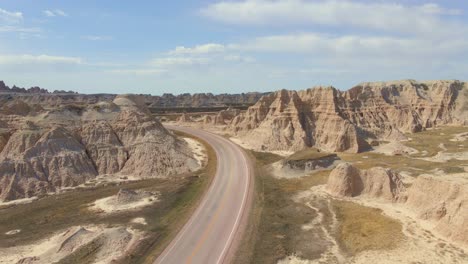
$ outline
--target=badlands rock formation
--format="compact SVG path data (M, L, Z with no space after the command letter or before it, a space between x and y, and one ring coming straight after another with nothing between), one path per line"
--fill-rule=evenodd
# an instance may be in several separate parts
M172 95L174 94L165 94L161 96L146 96L145 99L149 106L157 108L178 107L209 107L235 105L252 105L256 103L260 97L261 97L267 93L263 93L251 92L252 93L230 94L224 94L214 95L210 93L188 94Z
M306 147L315 147L331 152L359 152L369 147L368 141L377 139L382 140L404 139L404 133L416 132L439 125L450 124L468 124L468 86L465 82L453 81L443 81L419 82L408 80L404 81L381 83L363 83L347 91L340 91L332 87L318 87L301 91L291 91L283 90L263 96L258 102L244 113L234 118L230 125L230 130L234 133L243 141L251 145L254 149L271 150L299 150Z
M141 95L146 105L152 108L181 108L220 107L234 105L250 106L256 103L260 97L268 93L264 93L250 92L252 93L230 94L221 94L215 95L210 93L186 94L175 95L171 94L165 94L161 96ZM117 95L115 94L80 94L70 91L56 91L50 92L47 90L39 87L21 88L14 86L10 88L2 81L0 81L0 106L5 101L13 96L25 102L30 105L37 104L46 107L54 106L55 107L68 104L82 104L87 105L105 101L112 102Z
M142 99L135 96L119 96L112 102L105 102L81 108L62 107L24 116L7 113L0 114L0 120L5 127L0 130L0 200L11 200L28 197L55 191L59 188L77 186L101 174L117 174L132 178L145 178L156 177L163 178L169 175L187 172L197 167L197 161L192 158L191 150L185 141L180 140L166 130L156 119L151 116Z
M410 212L415 213L416 217L420 219L426 220L432 225L434 230L448 239L461 243L468 247L468 182L465 175L459 175L453 174L445 176L437 176L423 175L418 177L408 189L404 188L399 174L391 170L378 167L372 168L368 170L360 170L353 166L347 163L342 163L335 168L331 173L326 188L327 192L336 197L351 197L362 196L368 198L384 198L380 201L386 201L399 202L395 205L409 209Z
M399 174L392 170L379 167L372 168L368 170L361 170L348 163L342 163L337 166L330 174L327 185L327 191L334 196L343 197L352 197L361 195L372 198L381 198L385 200L394 201L404 198L403 194L405 190L403 183Z

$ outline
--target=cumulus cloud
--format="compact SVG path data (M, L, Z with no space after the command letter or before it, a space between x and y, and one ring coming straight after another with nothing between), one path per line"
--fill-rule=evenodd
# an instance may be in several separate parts
M0 8L0 22L3 22L8 24L17 23L23 20L23 14L20 12L11 12Z
M190 48L190 47L179 46L177 47L173 50L168 53L172 55L189 54L193 55L198 54L202 54L213 53L222 52L226 50L226 48L224 45L215 43L206 43L208 44L199 45Z
M56 10L44 10L43 13L45 16L50 17L57 17L55 16L67 17L68 15L68 14L64 12L65 11L58 9L54 9Z
M21 55L0 55L0 65L7 65L30 64L82 64L83 62L82 58L76 57L55 56L47 55L36 55L25 54Z
M220 2L209 5L201 10L201 14L214 20L232 24L259 25L309 24L313 24L340 27L357 27L375 30L382 30L394 32L429 34L442 33L452 29L463 29L463 25L441 19L440 15L455 15L462 14L460 10L443 8L437 4L428 4L412 6L387 2L380 2L366 3L358 1L347 1L329 0L317 1L295 0L244 0L246 1Z

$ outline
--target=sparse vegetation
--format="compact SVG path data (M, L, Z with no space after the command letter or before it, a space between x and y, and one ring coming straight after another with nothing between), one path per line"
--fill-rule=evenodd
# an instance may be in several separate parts
M268 152L264 152L250 151L256 160L257 164L260 166L267 165L273 163L282 159L283 158L279 155L272 153Z
M306 149L296 152L287 158L287 160L305 160L318 159L327 157L331 157L335 155L336 154L332 154L324 152L323 152L315 148L306 148Z
M251 249L249 253L247 250L241 251L236 263L274 263L290 254L295 253L299 248L304 256L311 257L320 255L321 246L317 244L317 247L311 246L313 235L313 231L304 232L301 227L312 219L318 215L315 211L303 204L297 203L293 200L293 196L299 192L308 189L313 186L325 183L328 177L329 171L322 171L310 176L303 177L299 179L277 179L270 176L262 167L282 158L272 153L256 152L251 151L252 155L257 159L256 182L256 189L257 195L256 206L254 207L251 225L255 226L256 232L249 237Z
M454 136L454 135L459 133L468 132L468 127L458 126L446 126L428 130L413 134L406 135L412 139L404 144L420 151L420 153L413 156L422 156L422 151L426 151L428 152L426 156L433 156L442 150L439 145L443 143L448 152L460 152L462 150L458 145L463 144L467 145L464 149L467 150L468 148L468 141L464 143L455 141L450 141Z
M456 134L468 131L468 127L444 127L408 135L412 140L404 142L405 145L416 149L421 152L410 156L400 155L388 156L383 154L371 152L355 153L339 153L338 156L343 160L353 163L357 168L366 169L378 166L400 170L408 171L416 175L423 173L430 173L437 169L449 173L454 173L463 172L462 166L467 165L466 161L453 159L446 162L436 162L420 159L430 157L436 155L441 149L440 144L443 143L446 150L445 151L451 153L468 151L468 142L462 142L450 141ZM427 151L426 155L421 151Z
M382 210L363 206L352 202L332 200L332 204L336 213L339 224L339 229L337 233L338 243L351 255L367 250L387 250L395 248L404 237L401 223L382 214Z

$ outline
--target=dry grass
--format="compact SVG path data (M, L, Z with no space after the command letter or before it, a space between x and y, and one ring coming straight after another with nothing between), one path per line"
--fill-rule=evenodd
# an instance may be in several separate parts
M454 135L459 133L468 132L468 127L459 127L461 126L454 127L450 126L447 126L420 132L421 133L409 134L407 136L413 139L412 140L404 143L408 146L416 149L420 151L424 150L428 152L427 156L432 156L437 154L442 149L438 146L442 142L446 148L448 152L458 152L462 150L458 145L462 144L466 145L464 149L468 149L468 141L462 142L450 141L454 136ZM421 156L421 153L414 155L415 156Z
M250 152L253 157L256 161L257 165L261 167L262 166L267 165L273 163L282 159L283 158L279 155L273 153L267 152L261 152L253 151L251 150Z
M296 152L288 157L287 156L287 160L293 160L291 161L298 160L305 160L318 159L332 156L335 154L325 153L327 152L322 152L319 150L315 148L306 148L306 149Z
M456 134L468 131L468 127L442 127L436 129L408 135L413 140L403 143L407 146L417 149L420 153L409 156L389 156L382 154L372 152L354 153L339 153L338 156L343 160L354 163L354 165L362 169L366 169L378 166L395 169L400 171L403 170L411 172L415 175L426 173L431 173L434 169L439 169L447 173L454 173L462 171L461 166L468 164L468 161L452 160L445 162L433 162L420 159L422 157L430 157L435 155L442 150L439 146L442 142L450 153L468 151L468 141L464 142L458 142L450 141ZM422 151L426 150L427 154L423 156ZM458 145L464 145L462 148Z
M332 204L336 213L339 224L339 229L337 233L337 239L339 243L346 252L352 255L367 250L389 250L397 247L399 243L404 237L401 223L398 221L383 215L381 210L364 206L351 202L333 200Z
M296 252L299 248L304 256L311 258L320 254L316 249L322 246L309 246L315 242L310 240L310 234L302 230L302 226L318 215L315 211L303 204L293 201L293 196L299 192L310 188L315 185L324 184L328 178L329 171L322 171L310 176L296 179L277 179L270 176L262 167L282 158L273 154L258 152L251 152L252 156L257 158L256 179L256 198L254 207L252 214L251 229L255 228L255 232L245 239L246 244L250 249L245 248L240 251L235 263L276 263L278 260Z

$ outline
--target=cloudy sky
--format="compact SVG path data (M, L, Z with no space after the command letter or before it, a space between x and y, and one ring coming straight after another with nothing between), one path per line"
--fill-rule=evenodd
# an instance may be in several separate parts
M164 1L160 0L122 1L106 0L98 1L0 0L0 77L9 85L29 86L38 85L52 90L63 89L89 93L105 92L110 93L149 93L153 94L194 92L233 93L251 91L267 91L279 89L302 89L317 85L332 85L341 89L347 89L362 81L406 79L453 79L468 80L468 5L465 0L442 1L400 0L375 1L365 0L238 0L229 1L195 0Z

